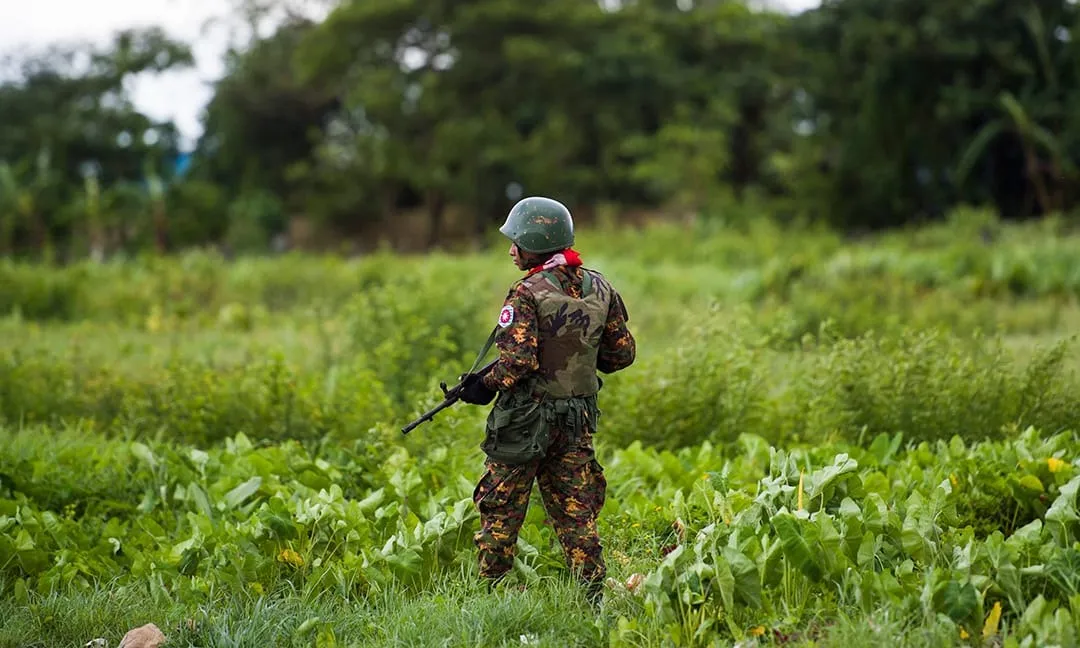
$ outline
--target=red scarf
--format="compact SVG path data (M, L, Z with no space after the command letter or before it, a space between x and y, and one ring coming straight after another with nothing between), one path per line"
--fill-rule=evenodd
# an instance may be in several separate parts
M578 252L570 248L566 249L554 254L546 261L542 264L529 269L526 276L530 276L539 272L552 269L558 266L563 265L574 267L582 266L582 261Z

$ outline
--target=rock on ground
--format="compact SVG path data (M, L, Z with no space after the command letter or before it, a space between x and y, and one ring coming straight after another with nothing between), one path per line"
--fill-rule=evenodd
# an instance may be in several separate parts
M151 623L145 625L131 630L122 638L118 648L158 648L166 642L166 637L157 626Z

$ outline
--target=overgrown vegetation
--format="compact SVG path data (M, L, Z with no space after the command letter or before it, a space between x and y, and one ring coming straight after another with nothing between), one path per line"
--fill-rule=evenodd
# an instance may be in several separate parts
M743 232L659 223L641 231L584 231L579 246L588 263L608 275L625 295L642 354L631 370L604 378L598 448L611 487L600 522L611 579L603 611L586 616L538 497L530 507L511 586L490 593L475 578L471 492L480 472L483 409L459 404L404 438L399 427L439 398L436 381L456 376L471 360L516 273L500 249L463 256L330 258L301 255L229 262L206 253L48 268L5 262L0 277L0 558L0 646L80 645L99 635L115 642L127 628L153 619L179 645L647 645L1008 645L1074 645L1080 616L1077 429L1080 407L1074 236L1051 221L1018 226L959 211L951 224L846 243L830 234L757 225ZM971 217L996 232L994 246L972 235Z
M126 94L132 77L191 65L191 46L156 28L120 32L102 48L68 44L3 60L0 106L0 648L115 643L127 628L153 620L176 645L749 646L1077 646L1080 623L1080 356L1080 235L1075 229L1080 131L1080 11L1076 2L831 0L794 17L735 1L231 0L228 17L243 24L193 147L137 109ZM436 385L467 368L516 273L493 226L520 195L551 195L572 207L585 260L613 280L628 304L640 355L629 371L605 377L597 452L611 485L600 522L611 577L604 607L594 615L565 573L558 544L534 496L510 583L491 592L476 579L471 494L481 470L484 408L457 405L405 438L399 427L441 399Z

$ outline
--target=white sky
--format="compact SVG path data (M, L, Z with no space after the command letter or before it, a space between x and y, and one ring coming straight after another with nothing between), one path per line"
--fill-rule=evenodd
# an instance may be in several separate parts
M160 25L172 36L192 44L197 67L161 75L145 75L135 80L130 87L133 100L139 108L156 119L173 119L189 144L201 131L200 112L211 96L211 90L207 84L220 76L223 70L221 56L228 38L223 29L214 29L205 34L202 27L207 20L224 14L228 5L222 0L0 0L0 49L5 53L27 47L38 49L57 41L80 40L105 45L117 30L132 27Z
M0 0L0 52L17 51L25 47L42 48L56 41L83 40L105 45L116 30L130 27L160 25L172 36L191 44L196 61L196 68L158 76L144 75L131 85L132 98L138 107L154 119L174 119L186 143L190 144L201 132L201 111L211 96L210 84L223 73L222 55L230 38L227 29L221 22L208 26L208 21L225 18L230 8L227 0ZM773 7L799 10L818 5L820 0L763 0Z

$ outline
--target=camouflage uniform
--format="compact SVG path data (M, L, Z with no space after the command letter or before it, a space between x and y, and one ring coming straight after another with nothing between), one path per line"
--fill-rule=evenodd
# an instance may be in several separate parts
M475 538L481 575L497 581L512 568L518 534L525 517L534 477L539 485L545 509L554 526L571 571L595 587L603 582L606 572L596 521L605 499L606 479L594 453L593 438L599 413L595 399L601 385L595 371L610 373L627 367L635 360L636 342L627 327L628 314L621 298L600 273L577 266L561 265L549 270L534 271L513 285L503 305L496 342L501 358L482 379L484 386L499 393L500 399L515 397L545 400L561 413L550 427L550 444L544 457L519 465L487 460L485 473L473 493L481 518L481 527Z

